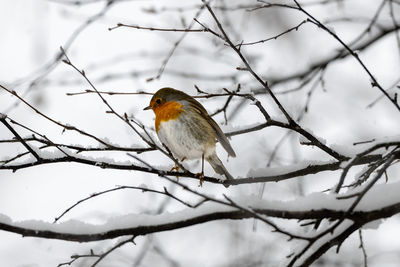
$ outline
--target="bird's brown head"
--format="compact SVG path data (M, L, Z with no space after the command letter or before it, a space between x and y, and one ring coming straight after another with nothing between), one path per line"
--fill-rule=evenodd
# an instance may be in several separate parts
M191 97L190 96L178 90L172 88L166 87L167 88L162 88L157 91L153 96L150 102L149 106L145 107L144 110L147 110L152 109L156 114L157 112L156 111L167 103L173 101L186 100Z
M152 109L156 116L155 124L156 132L158 132L159 128L161 122L171 120L177 119L183 111L183 105L178 101L182 100L186 100L191 97L184 93L180 91L176 90L172 88L162 88L155 93L152 98L148 107L143 109L146 110Z

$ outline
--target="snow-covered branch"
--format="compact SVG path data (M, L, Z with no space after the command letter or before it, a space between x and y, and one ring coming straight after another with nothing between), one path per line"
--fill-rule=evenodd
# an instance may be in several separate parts
M137 236L177 229L213 221L226 219L237 220L255 218L252 214L248 213L233 205L229 207L214 203L205 203L195 209L189 208L173 213L154 215L130 214L113 217L103 224L99 225L72 220L54 224L36 220L23 221L15 222L5 215L0 216L0 229L26 236L56 239L80 242L86 242L109 239L127 235ZM400 188L400 183L378 185L370 190L360 203L351 213L346 212L353 202L349 199L340 199L335 195L323 193L314 193L308 196L290 201L271 201L261 200L256 197L241 197L233 200L243 206L249 208L259 215L283 219L310 220L334 220L343 219L350 220L359 227L371 222L393 216L400 212L400 198L398 192ZM311 237L317 235L322 229L309 232L306 236Z

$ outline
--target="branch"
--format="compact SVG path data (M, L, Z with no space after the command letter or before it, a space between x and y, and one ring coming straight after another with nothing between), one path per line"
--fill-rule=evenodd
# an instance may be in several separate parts
M334 62L339 60L344 59L351 55L344 47L332 55L318 61L311 63L308 69L285 76L277 78L270 78L270 86L272 87L276 85L298 79L302 79L313 72L319 69L324 68L330 64ZM381 29L378 33L370 33L369 38L361 43L353 47L353 51L363 51L371 46L383 38L390 34L400 30L400 27L386 27ZM257 90L253 90L254 93L259 94L265 93L263 89L259 89Z
M271 40L275 40L284 35L292 31L298 31L298 30L301 26L310 21L304 20L297 25L279 34L269 38L260 40L258 41L242 43L236 45L239 49L243 46L253 45L267 42Z
M116 112L115 110L98 90L87 76L84 70L80 70L74 65L65 52L62 47L59 48L63 51L65 58L64 63L70 66L79 73L96 93L109 110L109 113L111 113L128 125L145 143L151 147L155 148L168 157L181 169L185 171L186 170L178 160L168 151L166 151L157 145L152 138L143 125L139 124L136 120L129 120L126 112L123 116ZM130 123L130 121L134 122L138 126L146 133L142 135L136 128L135 126Z
M92 134L86 132L75 127L71 125L64 124L46 115L40 111L31 104L25 100L14 91L7 88L0 84L0 88L1 88L17 98L27 106L41 116L47 120L61 127L65 130L68 130L75 131L84 136L91 138L108 147L114 147Z
M21 78L17 81L13 82L15 86L24 82L27 80L31 80L26 91L22 95L24 97L48 75L51 71L55 69L60 62L62 57L62 52L57 52L52 59L51 59L37 70L25 77ZM63 45L63 46L67 52L79 35L92 24L104 16L109 10L112 6L117 0L102 0L105 2L103 8L98 12L88 18L73 31L69 36L67 40ZM17 106L20 102L16 102L13 106ZM97 0L90 0L95 1Z
M315 244L325 236L333 234L336 230L338 231L339 226L343 224L347 217L347 215L353 213L355 209L358 205L362 199L366 200L366 193L370 191L386 170L400 153L396 147L388 156L384 165L378 172L374 178L359 192L356 194L351 194L357 197L350 206L342 216L334 224L330 226L325 230L316 235L302 250L293 256L289 266L292 266ZM338 236L330 238L326 241L321 243L323 245L317 244L317 249L310 255L305 258L302 262L300 266L308 266L317 259L323 254L330 248L335 245L339 245L352 233L363 225L363 222L355 221L352 225L348 227L344 230ZM344 199L339 196L338 199Z
M139 190L143 192L149 192L164 195L173 199L188 207L193 208L199 207L200 206L204 203L208 201L209 200L202 200L195 204L191 204L175 196L168 191L166 187L162 188L165 190L161 191L144 187L130 186L118 186L118 187L94 193L89 196L78 201L66 209L65 211L55 218L54 223L58 222L63 216L69 212L74 208L84 202L91 199L99 196L105 194L116 191L128 189Z
M328 28L308 12L304 9L302 7L298 2L297 0L293 0L296 4L300 11L301 11L306 15L309 17L310 22L311 22L328 33L342 45L348 53L356 59L356 60L361 66L370 78L372 87L377 87L390 101L396 108L399 112L400 110L400 106L398 102L397 104L397 99L391 97L383 88L363 62L360 58L358 54L347 45L342 39L338 37L338 35ZM398 29L398 25L395 25L395 28Z
M181 172L169 171L158 169L153 169L133 164L123 164L111 163L94 159L71 156L72 155L58 158L42 158L40 162L32 162L9 165L0 165L0 169L16 171L17 170L41 165L66 162L73 162L107 169L128 170L132 170L161 175L165 175L173 177L185 177L198 180L199 178L196 174L188 171ZM266 182L276 182L280 181L318 173L325 171L333 171L341 169L342 160L337 162L331 162L320 164L310 164L304 167L295 170L273 175L265 176L256 176L222 181L214 177L208 176L204 176L203 180L210 183L219 184L223 183L229 185L248 184ZM381 155L377 154L375 155L371 155L360 158L354 165L361 165L371 163L381 159Z
M202 1L215 21L219 29L223 36L223 40L228 43L228 44L236 53L242 61L246 67L246 70L250 72L255 79L262 85L272 98L278 107L285 116L290 123L292 119L285 109L278 100L274 94L269 87L267 81L265 81L254 71L250 65L247 60L241 52L240 49L235 46L225 31L217 17L209 5L205 0L202 0Z
M22 145L35 157L37 161L40 161L41 159L39 155L28 145L25 141L13 128L6 120L6 115L0 113L0 120L13 134Z
M286 118L288 122L289 128L294 130L301 134L309 140L313 144L317 145L321 149L333 157L338 160L343 160L345 157L325 145L307 131L305 130L291 117L272 91L269 86L267 81L264 81L252 68L244 56L241 52L239 48L234 45L225 31L209 4L202 0L204 4L215 21L219 29L223 36L223 40L233 49L245 65L245 69L250 72L253 77L259 82L272 98L275 103Z
M131 237L127 239L119 242L115 245L113 246L105 252L101 254L99 258L91 265L91 267L95 267L101 261L112 252L117 249L121 247L126 244L130 243L134 243L134 238L136 237Z
M360 242L360 246L358 247L362 250L364 263L364 267L368 267L368 258L367 253L365 247L364 241L363 240L362 229L359 229L358 231Z
M191 29L187 28L183 29L167 28L161 28L145 27L137 25L129 25L121 23L118 23L116 26L108 28L109 31L114 30L121 27L125 27L143 30L155 31L170 32L206 32L206 30L202 29Z
M185 218L182 218L182 214L178 213L176 219L172 214L164 215L170 218L164 222L134 226L135 227L125 227L97 232L94 224L90 232L83 234L63 232L59 226L51 223L40 223L41 227L32 228L21 226L24 222L19 222L15 224L3 219L0 223L0 230L2 230L26 236L80 242L89 242L110 239L126 235L137 236L178 229L211 221L228 219L235 220L254 218L253 214L239 210L227 210L224 206L220 210L206 209L201 212L189 209L185 213ZM344 216L353 221L359 226L375 220L390 217L400 212L400 202L375 209L366 211L355 211L349 214L345 210L331 209L309 209L293 211L294 210L253 208L255 213L278 218L303 220L310 219L338 219ZM126 216L123 224L129 225L126 221ZM53 229L55 230L45 230L45 228ZM85 227L89 227L86 223ZM138 216L134 215L132 218Z

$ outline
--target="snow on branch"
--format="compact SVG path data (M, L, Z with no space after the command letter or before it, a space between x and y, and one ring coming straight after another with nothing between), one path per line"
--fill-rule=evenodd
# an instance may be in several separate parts
M106 223L100 225L87 223L75 220L70 220L55 224L42 221L33 220L14 222L5 215L0 215L0 229L27 236L56 239L80 242L86 242L109 239L127 235L139 236L181 228L217 220L231 219L236 220L254 218L254 215L245 212L232 205L223 205L216 203L206 203L195 209L189 208L176 212L157 215L129 214L110 218ZM389 217L400 212L400 183L381 184L370 190L355 209L350 213L346 212L352 203L351 199L338 199L337 195L322 193L314 193L308 196L290 201L273 201L261 200L256 197L249 197L231 198L236 203L252 210L259 215L279 218L283 219L312 220L328 219L332 220L343 219L351 220L357 225L361 226L373 221ZM314 232L309 233L307 237L312 237L318 234L318 229Z

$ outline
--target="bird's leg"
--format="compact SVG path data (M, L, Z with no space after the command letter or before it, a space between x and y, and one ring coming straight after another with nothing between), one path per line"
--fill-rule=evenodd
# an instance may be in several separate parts
M200 180L199 187L202 187L204 175L204 152L202 155L201 161L202 169L201 167L201 172L196 174L197 178L198 176Z
M173 166L170 170L170 172L175 171L179 171L179 167L177 163L176 164L175 162L174 167ZM186 158L187 157L184 157L179 161L183 162Z
M179 171L179 167L175 162L174 167L173 166L170 170L170 172L175 171ZM187 158L185 157L181 159L181 163L182 162ZM177 180L178 182L179 180L179 176L176 176Z

